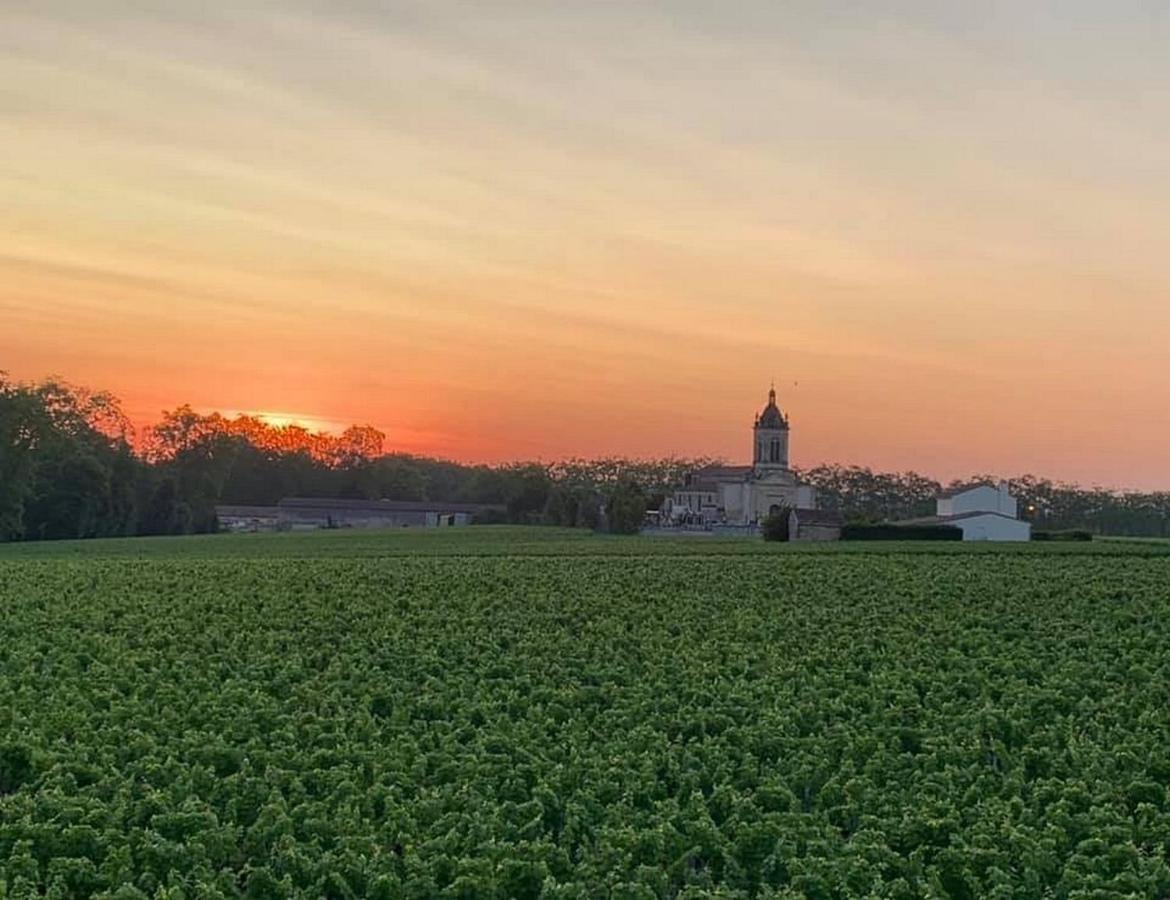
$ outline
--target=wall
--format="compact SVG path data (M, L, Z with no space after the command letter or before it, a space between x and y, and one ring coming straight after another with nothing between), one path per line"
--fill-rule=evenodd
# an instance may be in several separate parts
M1013 518L1017 517L1017 503L1005 485L999 488L988 486L981 486L962 493L950 498L940 498L937 502L937 514L941 516L956 515L969 512L997 512Z
M425 523L427 527L440 527L463 526L470 524L472 518L470 514L464 513L451 513L427 512L425 515Z
M802 525L798 523L795 533L790 532L790 539L799 542L823 542L836 541L840 539L841 530L839 526L823 525Z
M1015 519L1004 518L1000 515L985 515L959 520L952 523L963 531L963 541L1029 541L1031 534L1030 523Z
M426 512L401 511L377 513L355 510L281 510L281 526L295 529L336 527L355 528L378 528L412 526L425 526L427 521Z
M753 449L752 460L756 466L787 468L789 456L789 431L785 429L753 429ZM773 461L771 450L774 441L779 443L779 458Z
M245 532L273 531L278 529L278 517L247 517L224 515L218 517L220 530L224 531Z

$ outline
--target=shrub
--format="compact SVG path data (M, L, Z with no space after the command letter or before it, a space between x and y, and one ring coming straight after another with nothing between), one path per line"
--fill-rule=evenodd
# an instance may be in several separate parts
M790 524L790 512L787 508L783 508L766 516L761 522L761 532L764 540L770 542L786 542L790 540L789 528Z
M882 524L874 525L848 524L842 527L841 540L871 540L904 541L909 540L954 541L962 540L963 534L960 528L950 525L908 525Z
M609 532L620 534L634 534L640 531L646 511L646 501L641 487L633 480L621 479L615 487L608 500L606 511Z
M492 507L478 512L472 517L472 524L479 525L491 525L506 524L510 522L509 516L505 509L501 508Z
M32 781L35 773L31 751L27 747L17 744L7 744L0 747L0 795L14 792L24 784Z
M1093 537L1092 533L1086 530L1037 531L1033 530L1031 539L1034 541L1092 541Z

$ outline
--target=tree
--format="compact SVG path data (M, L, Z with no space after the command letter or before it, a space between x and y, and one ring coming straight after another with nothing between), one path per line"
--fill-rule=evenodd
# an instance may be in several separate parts
M331 468L352 468L364 462L378 458L382 455L386 436L380 431L370 426L351 426L344 431L340 437L336 439L329 453L328 463Z
M184 516L180 509L177 486L174 478L169 476L162 479L155 487L143 512L139 527L139 533L147 535L165 535L181 533L184 523Z
M790 519L791 511L788 507L782 506L772 512L761 521L761 532L764 540L770 542L786 542L790 540Z
M154 463L172 460L181 452L192 448L223 430L223 419L218 415L204 416L196 412L188 405L184 404L172 411L164 412L162 420L147 431L143 446L143 454L150 461Z
M504 478L505 503L510 521L517 523L537 523L547 501L552 484L547 469L539 463L525 463L502 466L500 472Z
M79 443L47 442L38 465L32 493L25 510L26 536L41 540L94 537L102 531L101 518L110 501L110 466L94 450Z
M576 499L572 491L562 486L557 485L550 489L542 517L544 524L555 526L573 526L576 522L577 506Z
M646 509L645 492L639 483L631 478L623 477L614 487L609 496L606 507L606 513L609 529L612 533L625 534L635 534L641 529Z
M143 474L129 444L130 427L115 398L108 394L75 387L54 378L35 385L12 384L0 378L0 504L0 539L25 538L39 539L89 537L133 532L136 518L137 481Z
M245 439L222 433L214 433L203 437L197 442L179 451L174 458L160 467L161 473L174 479L177 490L176 508L179 521L186 524L182 530L202 533L214 531L216 527L215 506L222 501L223 491L238 456L247 451L248 445Z
M25 504L32 492L35 464L34 452L44 420L43 411L30 390L21 385L10 383L0 371L0 541L21 538L24 533L24 514Z
M34 761L30 750L22 744L8 743L0 746L0 795L12 793L24 784L32 781L35 776Z
M384 456L372 464L375 492L372 499L382 499L419 501L427 499L427 479L425 471L413 458L403 455Z

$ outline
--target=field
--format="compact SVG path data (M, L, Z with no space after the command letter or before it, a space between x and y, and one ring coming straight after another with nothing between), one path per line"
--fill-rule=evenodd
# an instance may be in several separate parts
M785 546L704 539L607 538L549 530L485 529L460 532L230 536L0 547L0 897L436 897L1170 897L1170 544Z

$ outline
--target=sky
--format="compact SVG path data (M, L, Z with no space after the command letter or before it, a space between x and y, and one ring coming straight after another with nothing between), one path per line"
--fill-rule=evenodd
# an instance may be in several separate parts
M773 380L791 421L794 464L833 462L954 477L980 472L1040 475L1123 488L1170 488L1170 6L1153 2L637 2L155 2L7 0L0 7L0 369L23 381L51 375L115 393L138 425L176 406L270 414L328 429L366 422L385 431L389 448L472 461L612 455L749 457L751 422Z

